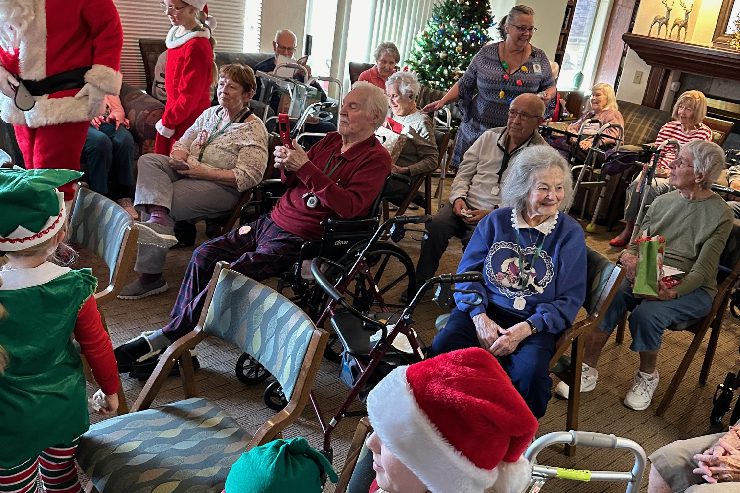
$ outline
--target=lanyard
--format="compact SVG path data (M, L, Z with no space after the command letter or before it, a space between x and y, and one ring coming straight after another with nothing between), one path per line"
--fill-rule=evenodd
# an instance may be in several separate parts
M515 227L516 236L517 240L517 245L519 246L518 257L519 273L521 281L526 281L526 274L524 270L524 258L523 247L520 235L519 227ZM538 259L544 244L547 235L545 234L539 246L537 246L534 254L532 258L532 262L531 267L534 272L534 265L537 260ZM536 239L535 244L536 246ZM539 230L538 233L539 236Z
M226 110L224 109L220 113L219 119L215 126L215 131L209 135L205 142L202 144L199 155L198 160L202 162L202 160L206 147L212 143L216 138L224 134L234 121L238 121L242 116L243 112L246 110L249 115L251 112L248 107L247 107L235 115L234 119L230 120L223 128L219 130L218 128L221 124L223 120Z
M342 161L341 159L337 159L336 163L331 169L327 174L327 172L333 159L334 159L335 154L335 150L330 156L325 165L323 169L324 174L326 174L327 178L330 178L340 165L341 165Z

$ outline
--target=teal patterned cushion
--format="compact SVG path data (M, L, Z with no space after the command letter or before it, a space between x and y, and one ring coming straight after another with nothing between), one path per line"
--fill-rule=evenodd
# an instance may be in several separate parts
M310 318L300 309L286 298L270 288L250 278L231 270L226 269L221 271L207 315L204 325L205 332L231 342L256 359L279 381L286 398L290 401L307 350L315 327Z
M85 188L81 188L78 192L70 225L70 241L80 245L93 252L104 260L109 269L109 275L112 275L123 244L123 240L127 226L133 228L133 221L127 212L120 206L104 196Z
M153 492L172 493L221 492L231 466L245 449L251 438L236 422L215 405L203 398L192 398L154 409L141 411L105 420L94 425L81 438L77 453L78 462L99 492L128 493L149 493Z

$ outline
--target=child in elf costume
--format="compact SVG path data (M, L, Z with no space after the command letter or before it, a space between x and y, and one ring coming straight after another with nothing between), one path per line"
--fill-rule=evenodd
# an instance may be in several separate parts
M162 117L156 124L155 153L169 155L173 145L195 121L202 112L211 105L211 88L215 81L213 46L215 42L210 35L215 26L215 20L207 14L206 0L168 0L163 3L164 9L172 25L166 37L167 57L165 72L165 87L167 99Z
M51 169L29 170L15 169L0 169L0 201L3 213L0 217L0 251L6 252L6 262L0 269L0 438L0 491L36 492L39 477L47 491L81 492L74 459L78 439L89 427L85 380L80 355L70 336L74 336L91 367L95 379L103 389L95 395L103 414L112 414L117 410L119 381L110 339L103 327L94 297L96 280L88 269L74 270L47 261L64 239L67 228L67 216L62 193L55 189L81 176L80 172Z

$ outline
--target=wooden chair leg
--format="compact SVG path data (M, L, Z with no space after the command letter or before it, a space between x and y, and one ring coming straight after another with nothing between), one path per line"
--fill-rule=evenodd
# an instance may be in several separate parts
M620 320L617 326L616 335L616 344L622 344L624 339L624 335L627 318L627 314L625 313Z
M717 346L721 327L721 316L719 313L712 322L712 328L701 371L699 380L702 385L705 385L707 381Z
M677 389L684 377L700 345L703 338L696 333L687 352L682 360L667 389L656 411L657 416L662 417L670 404L675 394Z

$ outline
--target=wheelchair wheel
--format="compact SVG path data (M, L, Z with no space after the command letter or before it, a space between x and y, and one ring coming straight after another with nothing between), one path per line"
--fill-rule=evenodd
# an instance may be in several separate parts
M406 294L410 300L416 289L415 269L412 260L404 250L396 245L385 242L379 242L367 253L366 260L375 284L387 307L398 308L405 306L401 299L402 295ZM352 297L354 307L360 311L371 311L378 306L373 294L374 290L365 277L358 274L348 287L348 295ZM356 253L363 248L364 244L358 244L351 248L347 255L340 262L346 265L350 265L354 262Z
M285 398L282 388L278 381L274 381L266 387L263 398L266 405L271 409L277 411L284 409L288 402Z
M247 353L243 353L237 361L235 371L237 378L246 385L253 385L264 382L271 374L259 363Z

